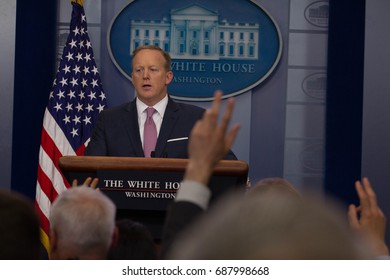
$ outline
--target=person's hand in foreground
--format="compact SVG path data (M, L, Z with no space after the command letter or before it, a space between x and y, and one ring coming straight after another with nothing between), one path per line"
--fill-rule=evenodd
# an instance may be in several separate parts
M81 186L88 187L91 187L92 189L96 189L98 184L99 179L97 178L88 177ZM72 182L72 187L75 187L80 186L78 183L77 179L74 179Z
M349 206L348 217L351 228L364 236L373 246L375 251L378 256L389 256L389 251L385 241L386 217L378 205L376 195L368 179L367 178L363 178L362 182L356 180L355 186L360 202L358 207L352 204Z
M237 135L240 125L236 124L228 131L228 126L231 119L234 107L234 101L232 98L228 99L225 112L223 114L219 123L218 118L221 113L221 108L222 93L217 91L211 108L205 111L203 118L196 123L191 132L189 143L189 162L184 180L191 180L201 182L206 186L216 164L228 153Z

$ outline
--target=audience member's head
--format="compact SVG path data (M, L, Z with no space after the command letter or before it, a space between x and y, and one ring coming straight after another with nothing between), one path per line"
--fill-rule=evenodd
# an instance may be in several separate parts
M174 259L358 259L373 258L370 250L363 244L358 244L353 234L342 218L342 214L337 211L334 205L325 205L316 200L293 199L289 196L281 196L274 192L257 195L245 196L242 200L235 195L229 196L221 201L198 223L193 224L183 236L173 246L169 258Z
M256 182L255 185L250 188L247 193L250 194L266 194L272 192L282 195L288 195L294 197L301 197L301 195L298 191L294 186L294 185L287 180L283 178L277 177L267 177Z
M39 231L39 218L35 211L33 203L25 197L20 194L13 192L2 190L0 194L0 259L6 260L35 259L39 259L41 246Z
M105 259L110 248L115 240L116 235L115 224L116 207L112 201L100 191L90 188L82 186L83 187L73 187L60 194L52 205L50 215L50 259Z
M157 259L157 255L155 243L153 238L150 232L143 224L134 221L130 219L120 219L116 223L118 230L118 241L115 246L113 246L109 252L108 258L115 260L136 260Z

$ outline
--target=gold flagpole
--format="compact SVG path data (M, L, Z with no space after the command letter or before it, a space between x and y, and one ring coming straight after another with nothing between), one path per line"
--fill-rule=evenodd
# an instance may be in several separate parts
M71 0L71 2L74 2L80 5L81 6L83 6L83 0Z

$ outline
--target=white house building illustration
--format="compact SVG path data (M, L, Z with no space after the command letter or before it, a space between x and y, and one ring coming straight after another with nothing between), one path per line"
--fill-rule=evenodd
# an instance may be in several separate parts
M207 59L211 60L228 59L253 60L259 58L258 48L259 32L259 23L232 23L225 20L219 20L220 16L218 12L210 10L199 5L191 5L186 7L175 9L170 11L170 19L165 18L158 20L131 20L130 27L130 55L139 45L156 45L169 52L172 58L177 59Z

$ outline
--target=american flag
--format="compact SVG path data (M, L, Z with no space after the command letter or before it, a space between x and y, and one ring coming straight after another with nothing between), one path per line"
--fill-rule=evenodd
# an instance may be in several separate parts
M60 193L70 187L58 166L58 161L61 156L68 155L82 155L90 137L94 123L98 115L106 106L106 98L102 88L101 80L96 65L91 44L87 30L87 24L82 1L78 0L78 3L72 2L73 6L70 27L70 31L55 78L44 115L40 149L35 204L41 219L41 237L43 245L49 251L49 216L51 204Z

